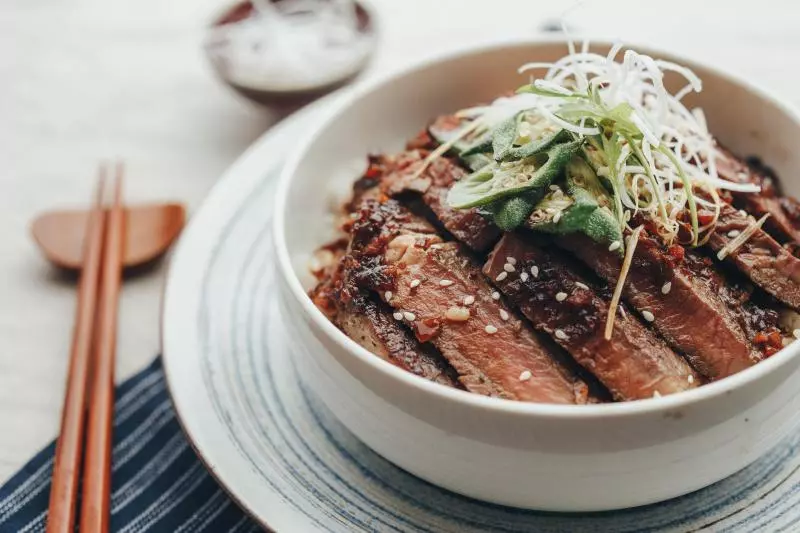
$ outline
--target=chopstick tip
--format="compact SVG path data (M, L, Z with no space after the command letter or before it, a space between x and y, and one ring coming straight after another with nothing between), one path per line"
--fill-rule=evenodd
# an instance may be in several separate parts
M104 204L104 196L108 172L108 167L105 161L101 160L98 165L97 178L95 189L95 202L98 206Z
M115 179L114 202L116 206L121 205L122 201L122 193L124 181L125 166L123 158L117 158L115 166Z

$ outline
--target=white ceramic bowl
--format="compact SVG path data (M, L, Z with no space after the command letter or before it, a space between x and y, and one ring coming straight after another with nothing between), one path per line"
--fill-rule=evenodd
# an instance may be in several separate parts
M361 87L333 110L305 139L286 167L277 195L274 227L285 312L292 316L293 335L309 348L307 357L297 361L301 376L345 426L379 454L421 478L465 495L506 505L547 510L582 511L630 507L670 498L706 486L739 470L769 449L800 421L800 390L797 386L800 342L743 373L686 393L651 400L591 406L558 406L494 399L440 386L401 370L366 351L328 322L305 295L310 282L307 266L311 251L332 235L329 191L347 187L356 177L368 152L400 150L404 142L436 115L489 99L526 81L515 72L520 64L534 60L553 60L566 54L563 41L537 41L478 46L434 59ZM780 173L790 193L800 193L800 152L793 147L800 134L800 116L797 111L747 83L692 61L636 47L653 55L677 61L694 69L704 82L704 90L693 102L704 107L711 130L737 153L759 155Z

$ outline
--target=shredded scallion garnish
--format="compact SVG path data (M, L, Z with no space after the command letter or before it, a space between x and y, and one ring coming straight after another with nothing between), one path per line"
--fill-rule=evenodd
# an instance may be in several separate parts
M709 132L701 110L687 108L682 101L687 94L703 90L701 80L688 68L627 49L618 60L623 45L617 44L605 55L589 51L587 42L579 51L572 45L568 55L554 62L538 62L522 65L519 72L544 71L543 77L533 78L513 96L500 98L488 105L462 110L456 114L465 121L463 135L476 131L489 131L515 116L519 116L518 143L533 142L536 133L551 134L555 130L564 130L577 139L584 139L583 154L609 189L614 214L622 228L633 231L632 221L650 220L659 236L667 243L678 242L684 219L689 221L690 239L682 244L696 246L706 241L714 228L722 201L716 189L726 189L739 192L759 192L758 185L729 182L719 177L716 168L717 151L716 142ZM670 71L686 80L686 85L673 94L664 86L664 74ZM713 213L712 222L700 224L699 209ZM444 152L438 150L430 157L437 157ZM513 147L504 153L514 153Z
M639 225L628 238L628 242L624 259L621 268L619 277L610 304L604 334L604 338L611 341L615 319L625 280L631 265L638 240L643 227Z

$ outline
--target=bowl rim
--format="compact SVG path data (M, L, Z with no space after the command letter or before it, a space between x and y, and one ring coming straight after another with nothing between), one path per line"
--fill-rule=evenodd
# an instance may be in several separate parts
M739 373L694 389L656 398L591 405L566 405L527 402L490 397L443 386L399 368L378 357L351 339L331 323L309 298L292 264L285 237L286 202L295 173L309 150L317 141L322 131L367 94L384 89L397 79L411 75L439 63L452 61L480 53L497 51L503 48L529 45L533 47L567 43L567 37L533 36L479 42L442 51L392 70L358 85L323 111L322 117L290 154L280 173L275 195L272 229L274 250L281 278L304 315L329 339L351 357L413 391L428 394L437 399L499 414L529 416L556 419L562 418L575 420L626 417L667 412L689 407L724 395L778 371L800 354L800 343L792 343L776 354ZM665 56L693 68L699 67L772 103L800 127L800 110L768 90L737 75L665 50L626 42L625 47L644 51L649 54ZM609 46L615 43L607 38L591 39L592 46Z
M218 8L213 14L205 25L205 29L207 30L227 24L235 23L240 21L226 21L236 10L248 5L252 8L252 0L233 0ZM364 14L364 27L359 30L374 37L378 31L376 18L373 7L369 1L359 0L353 0L354 6Z

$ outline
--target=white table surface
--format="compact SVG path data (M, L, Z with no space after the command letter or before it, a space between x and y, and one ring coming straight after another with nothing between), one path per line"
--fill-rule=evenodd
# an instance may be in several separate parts
M123 156L128 168L127 195L130 200L179 199L195 210L220 174L249 144L278 120L277 116L238 99L212 77L199 48L205 22L227 3L217 0L4 0L0 5L0 115L0 256L0 484L57 435L75 298L74 282L59 275L40 257L29 238L28 225L37 212L54 207L84 205L90 194L94 169L99 158ZM789 100L800 103L797 68L800 49L800 5L793 1L732 2L604 0L586 2L569 16L576 27L600 35L661 46L755 78ZM558 19L567 2L527 0L372 0L383 34L374 63L365 76L410 61L438 48L509 35L535 34L545 21ZM143 368L158 352L158 313L164 266L125 283L121 304L118 362L118 381Z

